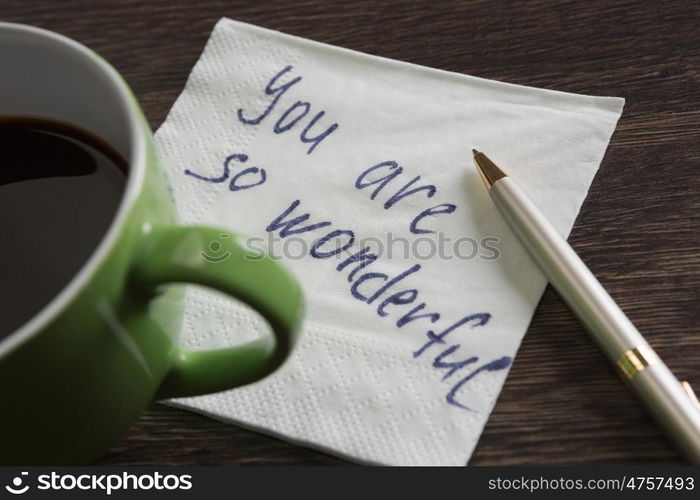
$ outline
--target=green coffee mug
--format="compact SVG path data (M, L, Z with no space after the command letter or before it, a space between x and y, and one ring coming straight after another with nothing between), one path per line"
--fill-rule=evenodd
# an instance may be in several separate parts
M286 359L295 341L303 311L302 291L294 278L276 262L249 255L236 235L221 239L222 230L205 227L185 227L174 224L174 206L152 142L151 132L134 97L116 70L88 48L55 33L24 25L0 23L0 115L43 117L71 123L103 138L130 160L126 188L116 215L98 247L62 291L27 323L0 341L0 464L78 464L90 462L110 447L129 427L151 400L216 392L256 381L272 372ZM237 347L193 353L179 349L177 341L183 307L183 283L193 283L221 291L254 307L271 326L274 334ZM228 257L223 262L206 257L214 240Z

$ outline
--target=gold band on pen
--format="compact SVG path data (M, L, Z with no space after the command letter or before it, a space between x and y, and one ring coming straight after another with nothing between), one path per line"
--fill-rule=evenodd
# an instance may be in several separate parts
M618 359L617 364L619 370L625 380L632 380L634 376L643 371L650 366L660 363L660 359L653 350L647 345L642 345L627 351ZM680 381L681 386L691 401L696 407L700 408L700 401L687 381Z
M627 351L617 360L617 365L624 378L628 380L633 379L636 375L644 370L649 366L653 365L661 361L660 360L654 351L647 345L641 345L628 351Z

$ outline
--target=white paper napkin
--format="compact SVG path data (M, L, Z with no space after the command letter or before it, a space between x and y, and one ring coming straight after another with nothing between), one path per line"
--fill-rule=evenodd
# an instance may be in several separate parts
M222 18L216 26L183 91L156 136L183 223L216 225L249 235L252 248L270 247L295 273L305 288L308 310L302 340L291 360L271 377L249 386L213 395L175 400L173 404L365 463L459 465L467 463L496 399L546 282L497 212L471 162L471 147L486 151L516 179L564 236L569 233L623 108L623 99L585 96L525 87L441 71L346 50ZM265 333L266 325L250 310L216 294L191 287L187 294L183 342L190 349L208 349L236 344ZM388 255L387 239L395 240Z

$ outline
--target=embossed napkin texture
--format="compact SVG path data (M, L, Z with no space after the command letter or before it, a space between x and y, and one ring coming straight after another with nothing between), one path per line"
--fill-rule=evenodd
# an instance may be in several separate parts
M623 99L586 96L520 86L427 68L343 49L226 19L219 20L185 87L156 136L183 223L215 225L247 236L250 247L282 259L302 282L308 304L301 341L288 363L267 379L239 389L169 403L364 463L404 465L464 465L469 459L501 389L546 282L497 211L471 162L472 147L485 151L520 184L564 236L570 232L623 108ZM267 333L267 326L252 310L214 293L192 286L187 293L182 341L189 349L208 349L234 345ZM215 259L220 246L209 245Z

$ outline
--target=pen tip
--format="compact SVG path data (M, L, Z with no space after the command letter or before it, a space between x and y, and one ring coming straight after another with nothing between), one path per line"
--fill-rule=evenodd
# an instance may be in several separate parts
M473 149L474 156L473 160L482 179L489 190L493 184L500 179L507 176L506 174L488 158L485 154Z

